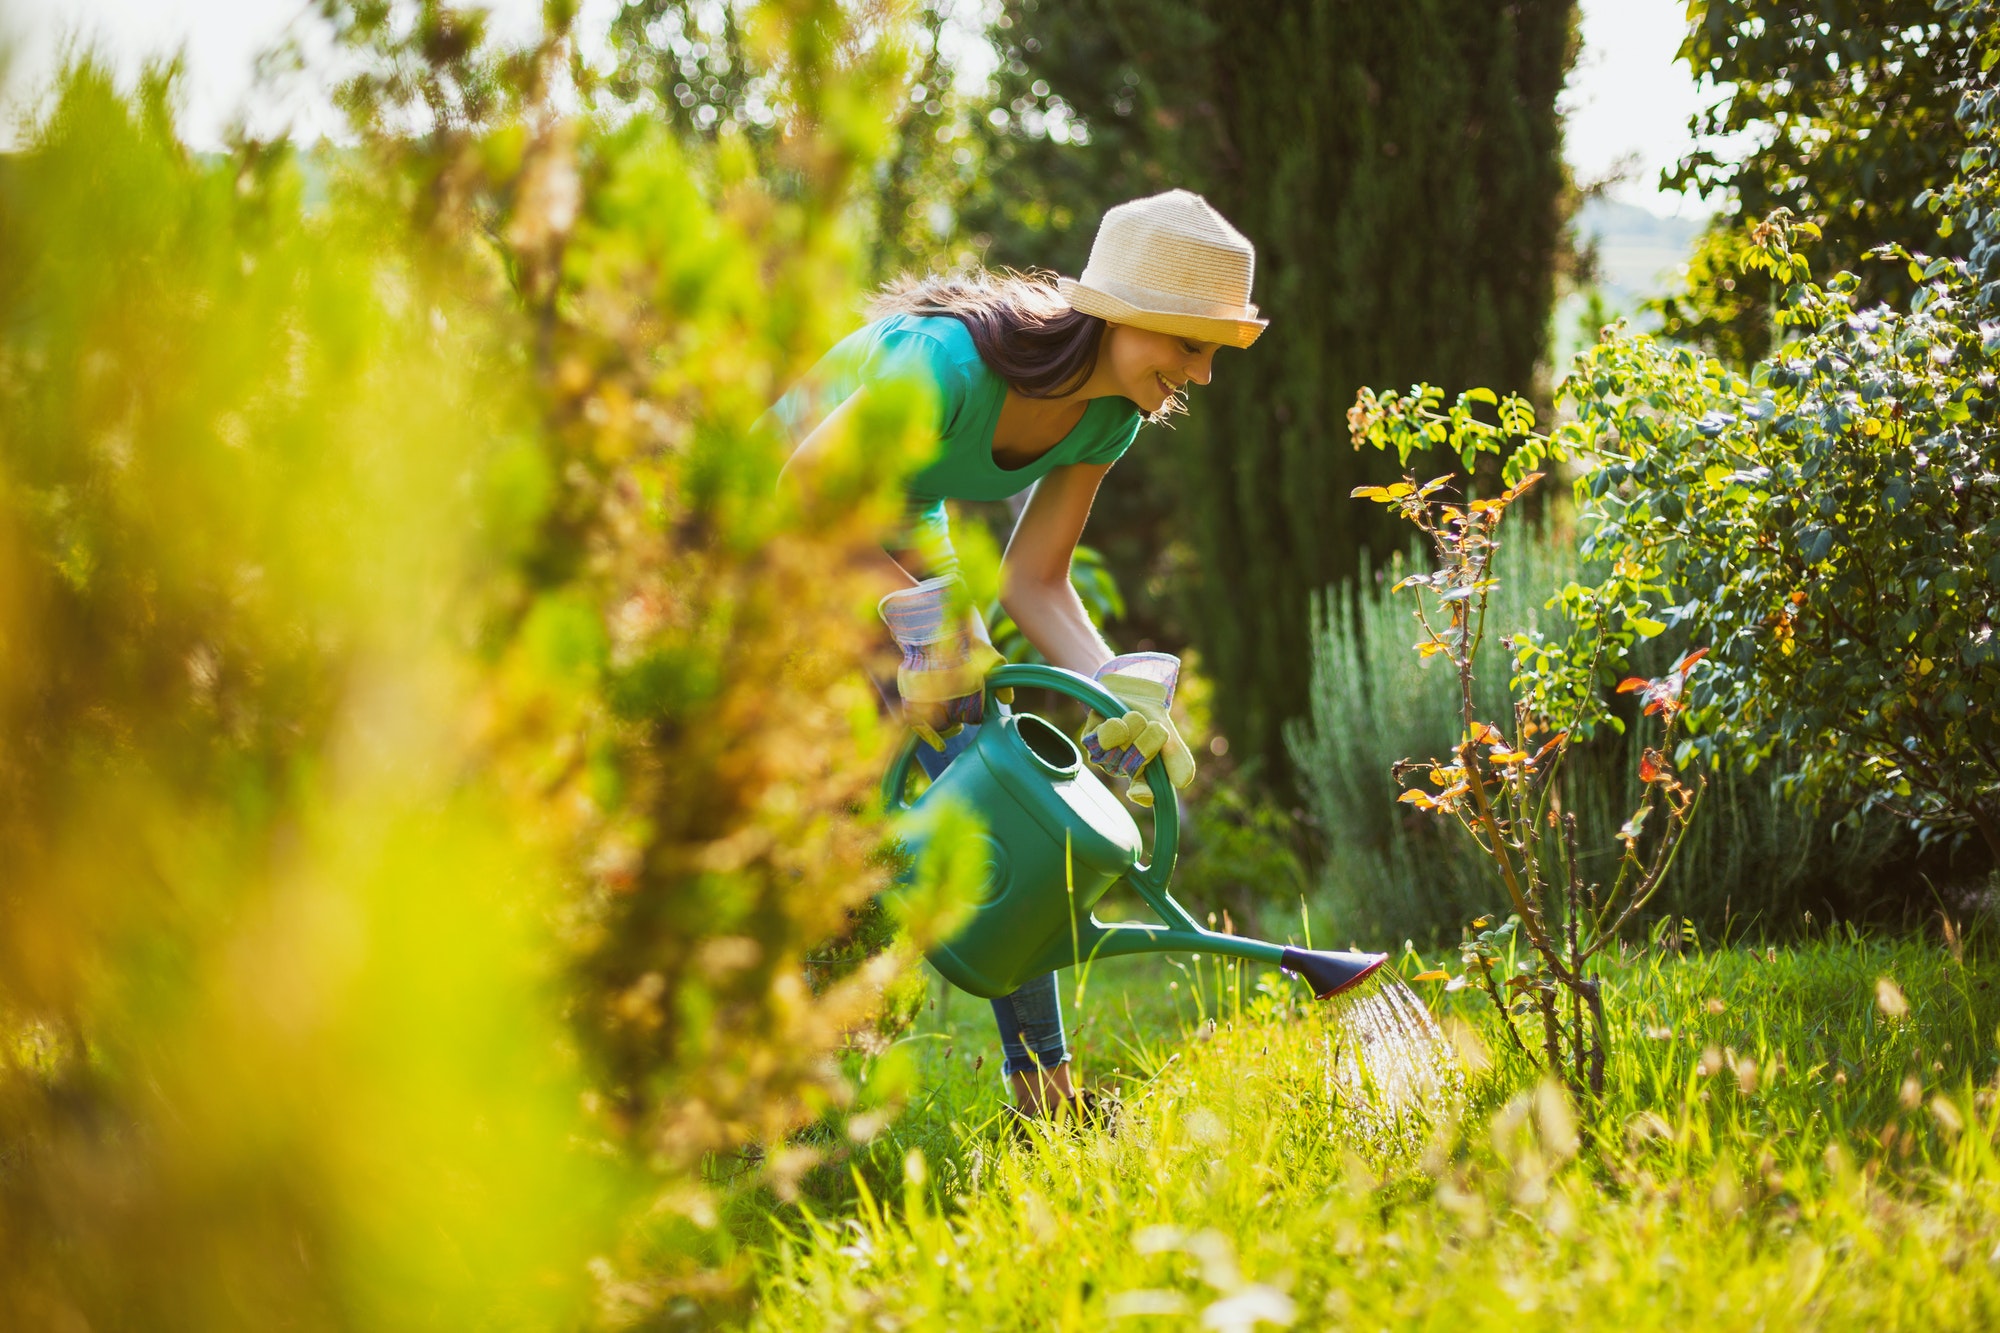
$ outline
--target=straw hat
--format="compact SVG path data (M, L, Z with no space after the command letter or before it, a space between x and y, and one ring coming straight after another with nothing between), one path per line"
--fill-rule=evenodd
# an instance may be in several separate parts
M1255 264L1255 248L1198 194L1178 189L1115 206L1104 214L1081 279L1059 278L1060 289L1074 309L1120 324L1238 347L1249 347L1268 324L1249 300Z

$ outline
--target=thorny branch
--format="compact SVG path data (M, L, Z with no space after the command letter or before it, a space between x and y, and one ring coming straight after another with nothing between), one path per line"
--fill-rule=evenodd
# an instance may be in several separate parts
M1528 699L1515 707L1511 737L1477 716L1474 666L1487 624L1497 532L1510 505L1540 476L1532 473L1509 486L1498 499L1455 503L1443 496L1449 477L1421 484L1411 472L1395 486L1359 488L1355 495L1392 505L1429 538L1437 559L1435 570L1401 579L1395 590L1417 589L1416 617L1424 632L1420 656L1446 655L1455 669L1463 730L1448 760L1401 761L1393 769L1399 783L1415 772L1431 779L1437 793L1412 785L1399 800L1455 819L1491 864L1533 951L1533 971L1506 979L1505 991L1495 978L1494 931L1467 935L1463 960L1499 1011L1514 1047L1528 1053L1512 1017L1538 1011L1542 1020L1541 1059L1580 1098L1602 1094L1608 1037L1601 987L1587 966L1657 894L1672 866L1707 784L1683 782L1668 761L1687 680L1707 650L1689 653L1662 679L1627 679L1619 692L1642 691L1643 714L1661 717L1661 741L1644 750L1639 772L1645 793L1618 835L1624 848L1610 889L1582 880L1575 816L1560 811L1557 779L1570 745L1595 703L1595 679L1612 632L1609 615L1595 606L1564 659L1573 675L1544 698L1574 699L1567 725L1550 733ZM1559 931L1550 929L1550 887L1558 887Z

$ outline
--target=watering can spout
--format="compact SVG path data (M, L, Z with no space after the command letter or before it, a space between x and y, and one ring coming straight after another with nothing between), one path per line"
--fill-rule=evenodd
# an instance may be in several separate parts
M1288 947L1284 950L1280 966L1307 980L1317 998L1326 999L1356 986L1385 964L1387 955L1357 952L1314 951Z

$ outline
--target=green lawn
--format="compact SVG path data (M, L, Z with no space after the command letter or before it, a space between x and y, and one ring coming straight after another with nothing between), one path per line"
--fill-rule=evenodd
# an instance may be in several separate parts
M914 1035L870 1063L877 1092L907 1094L906 1108L852 1157L809 1180L803 1205L773 1210L756 1248L762 1268L759 1328L1444 1328L1988 1328L2000 1323L2000 1184L1994 1150L2000 965L1975 943L1961 960L1936 940L1879 941L1844 933L1795 947L1644 955L1613 971L1611 1093L1586 1124L1509 1049L1492 1013L1475 995L1419 987L1444 1023L1465 1022L1494 1054L1463 1107L1423 1144L1400 1150L1325 1075L1342 1028L1280 975L1240 972L1211 960L1124 960L1095 969L1071 1024L1086 1075L1121 1088L1127 1111L1118 1135L1060 1132L1020 1146L998 1130L997 1049L984 1003L939 991Z

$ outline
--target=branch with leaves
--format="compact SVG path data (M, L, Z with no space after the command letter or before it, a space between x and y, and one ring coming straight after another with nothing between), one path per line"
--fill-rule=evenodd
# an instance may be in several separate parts
M1644 716L1661 719L1661 742L1644 750L1639 772L1645 794L1619 833L1623 851L1609 887L1585 879L1576 846L1574 817L1562 811L1559 775L1572 740L1610 715L1595 685L1608 651L1645 632L1644 601L1629 594L1656 574L1642 567L1616 568L1596 587L1573 585L1556 598L1571 613L1569 638L1561 645L1516 635L1521 667L1510 729L1477 715L1473 665L1485 633L1501 529L1512 507L1544 477L1534 466L1569 456L1581 443L1572 430L1538 436L1531 407L1523 400L1474 389L1445 410L1436 389L1420 385L1407 396L1363 391L1349 417L1355 444L1395 450L1407 470L1415 454L1440 446L1454 451L1469 474L1478 454L1508 450L1498 496L1455 498L1453 474L1421 481L1412 469L1396 484L1357 488L1355 497L1390 506L1426 536L1434 555L1432 569L1405 577L1394 588L1416 594L1417 655L1449 662L1458 680L1460 736L1448 757L1398 762L1397 782L1418 777L1398 801L1458 824L1488 859L1514 913L1497 931L1486 917L1466 932L1465 971L1453 988L1474 979L1502 1011L1515 1046L1528 1052L1512 1018L1540 1015L1542 1060L1578 1093L1602 1093L1607 1036L1601 991L1589 965L1660 891L1706 784L1683 782L1668 758L1687 683L1707 652L1690 652L1663 678L1627 678L1618 691L1641 693ZM1497 942L1518 928L1532 950L1501 980ZM1497 426L1474 415L1481 405L1495 409Z

